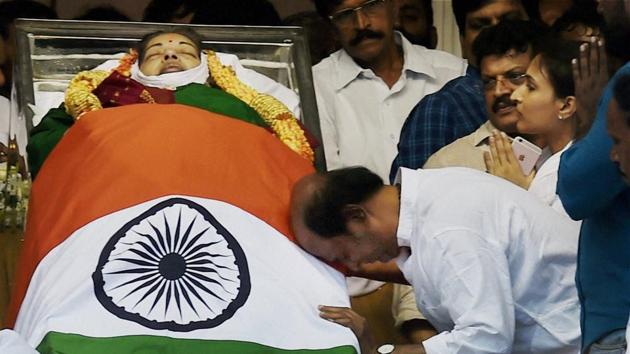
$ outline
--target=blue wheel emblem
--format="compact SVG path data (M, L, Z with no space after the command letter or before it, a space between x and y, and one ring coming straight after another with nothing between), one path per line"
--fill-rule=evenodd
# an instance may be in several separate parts
M127 223L111 237L101 253L93 278L95 293L98 300L108 311L120 318L136 322L148 328L184 331L216 327L230 318L247 301L251 288L247 259L238 242L204 207L187 199L174 198L159 203Z

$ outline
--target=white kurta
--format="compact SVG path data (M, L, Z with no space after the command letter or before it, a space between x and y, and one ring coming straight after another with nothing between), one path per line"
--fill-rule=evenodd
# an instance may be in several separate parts
M580 344L579 303L574 282L579 229L577 225L551 211L533 195L504 180L472 169L456 168L446 168L434 170L419 170L401 169L402 185L400 219L398 230L398 241L403 250L397 262L408 281L413 285L420 310L440 333L423 343L427 353L578 353Z

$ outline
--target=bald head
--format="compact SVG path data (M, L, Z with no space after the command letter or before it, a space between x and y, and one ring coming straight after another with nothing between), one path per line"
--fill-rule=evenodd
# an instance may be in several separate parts
M321 188L324 183L324 177L319 174L315 173L306 176L301 179L294 185L291 196L290 210L291 214L291 226L298 241L302 245L310 239L318 236L309 229L305 224L304 215L305 206L310 204L310 201L318 190Z
M357 269L360 264L389 260L398 254L397 242L395 237L398 219L398 193L396 187L386 187L378 176L363 167L353 167L331 171L321 174L310 174L296 183L292 192L291 205L291 224L299 244L310 253L330 262L341 262L351 269Z

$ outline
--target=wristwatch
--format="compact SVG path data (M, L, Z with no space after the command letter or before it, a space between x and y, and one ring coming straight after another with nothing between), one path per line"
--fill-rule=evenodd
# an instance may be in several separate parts
M394 352L395 348L395 346L391 344L384 344L377 348L377 353L382 354L389 354Z

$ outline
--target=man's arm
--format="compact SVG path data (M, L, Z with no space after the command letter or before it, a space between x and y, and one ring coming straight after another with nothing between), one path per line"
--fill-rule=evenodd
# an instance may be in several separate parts
M617 78L623 73L630 74L630 64L626 64L613 78L609 83L599 104L595 121L587 135L582 139L578 141L562 154L558 174L557 192L567 213L575 220L583 219L599 212L608 207L619 194L627 188L617 167L610 159L609 155L612 142L606 131L606 118L612 93L612 88Z

